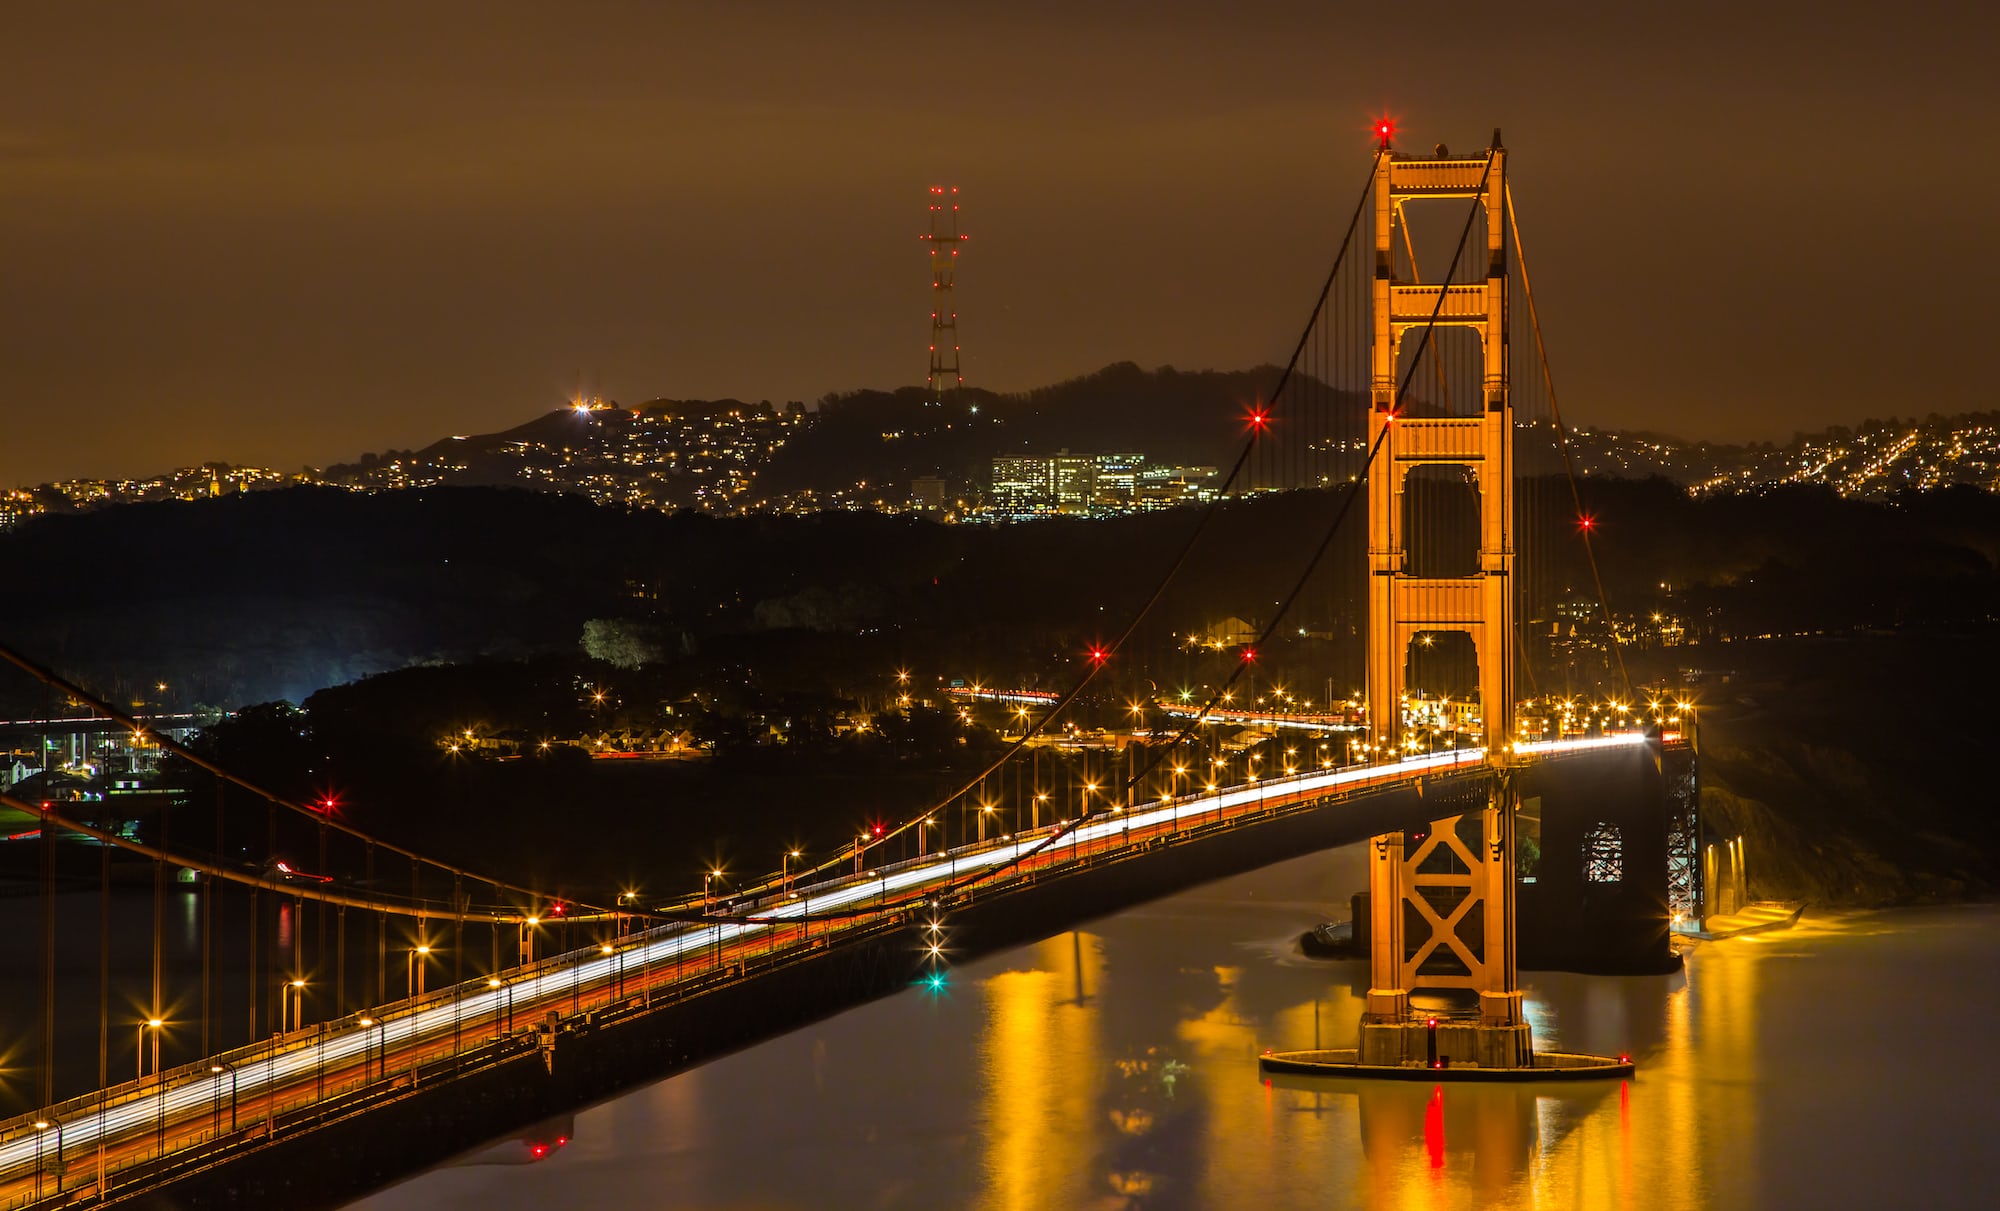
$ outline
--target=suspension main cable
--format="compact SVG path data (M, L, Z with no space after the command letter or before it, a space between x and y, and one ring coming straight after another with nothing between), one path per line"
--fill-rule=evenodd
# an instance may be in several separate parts
M1347 491L1308 562L1251 649L1262 645L1272 636L1326 554L1362 490L1367 486L1397 414L1393 411L1372 445L1360 473L1347 486ZM1431 316L1426 321L1419 344L1394 398L1400 403L1421 364L1448 293L1446 286L1455 274L1480 204L1476 195L1453 258L1442 280ZM1109 806L1084 810L1074 822L1056 828L1036 846L946 885L947 892L976 885L1059 843L1063 837L1097 816L1109 814ZM1253 661L1241 660L1192 720L1124 786L1128 796L1131 788L1157 768L1165 756L1187 740L1243 674ZM1483 196L1493 163L1490 151L1477 193Z
M126 838L67 816L49 803L34 803L0 791L0 805L41 818L45 828L53 825L94 839L111 847L223 880L300 899L366 909L399 916L513 924L525 920L525 915L499 911L477 912L367 898L286 881L278 876L255 877L215 862L180 854ZM587 919L588 915L567 919Z
M254 783L226 769L64 677L34 661L0 641L0 658L75 700L81 702L191 764L266 801L421 864L506 891L518 892L538 900L546 895L539 890L498 880L429 857L376 837L334 818L330 811L321 811L294 801ZM605 911L602 906L578 903L582 907Z
M912 829L972 790L1029 746L1098 675L1160 601L1220 509L1257 446L1266 426L1255 423L1231 470L1208 505L1204 507L1172 563L1115 641L1093 651L1088 670L1066 693L1011 746L956 791L941 798L930 807L882 835L857 844L855 857ZM1337 255L1296 344L1271 394L1264 418L1277 407L1317 324L1367 206L1375 173L1386 150L1378 147ZM844 845L836 853L800 874L818 873L847 860L848 851ZM744 894L749 894L776 886L769 878Z
M1552 419L1588 562L1597 592L1600 609L1606 630L1606 639L1617 665L1620 679L1628 696L1634 695L1633 686L1624 661L1593 543L1590 519L1586 516L1564 424L1561 417L1549 361L1535 304L1524 249L1518 231L1518 221L1511 197L1511 184L1503 185L1505 210L1516 253Z

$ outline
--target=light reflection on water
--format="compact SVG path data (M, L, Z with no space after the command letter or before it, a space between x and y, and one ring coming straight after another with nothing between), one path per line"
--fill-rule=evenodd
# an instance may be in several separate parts
M1262 1080L1255 1065L1261 1050L1354 1045L1364 975L1359 964L1317 964L1290 953L1289 938L1344 903L1362 875L1357 853L1338 850L1202 888L958 970L943 995L912 989L578 1114L571 1145L531 1167L439 1169L358 1205L377 1211L414 1207L973 1208L1018 1211L1064 1208L1989 1206L2000 1169L1986 1116L2000 1072L2000 1048L1956 1019L2000 995L2000 911L1987 907L1808 919L1798 930L1697 948L1683 976L1610 978L1532 972L1526 976L1539 1045L1634 1055L1636 1081L1530 1087Z

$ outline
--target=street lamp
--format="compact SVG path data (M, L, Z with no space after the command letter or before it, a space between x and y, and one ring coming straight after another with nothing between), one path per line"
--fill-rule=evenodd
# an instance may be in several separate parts
M64 1173L62 1127L60 1121L52 1120L38 1119L32 1124L38 1133L52 1128L55 1132L55 1154L53 1164L56 1193L61 1193ZM41 1158L41 1135L36 1136L37 1167L36 1186L37 1197L40 1192L42 1167Z
M150 1029L154 1030L152 1052L153 1070L157 1074L159 1070L159 1033L164 1021L155 1017L138 1022L135 1037L135 1058L137 1062L137 1071L136 1080L143 1080L145 1073L145 1030Z
M386 1076L386 1031L385 1024L371 1017L363 1016L357 1019L357 1023L364 1031L364 1086L372 1079L371 1057L366 1032L370 1027L379 1027L378 1036L381 1042L382 1066Z
M406 965L406 974L408 981L408 991L406 995L413 998L423 991L426 963L431 949L427 944L421 943L408 952L408 959Z
M211 1064L209 1071L213 1076L214 1130L219 1135L220 1127L220 1093L221 1075L226 1071L230 1078L231 1132L237 1129L238 1094L236 1070L233 1065L222 1063ZM364 1048L364 1082L365 1078L365 1046Z
M281 986L281 1011L279 1027L281 1033L287 1030L302 1029L303 993L306 983L302 978L294 978ZM287 1026L288 1020L292 1025Z
M711 886L713 882L721 879L725 873L719 868L714 868L704 873L703 892L704 911L708 911L711 907Z
M623 952L618 950L611 943L605 943L600 948L601 954L614 959L614 968L615 986L614 997L623 997L622 960Z
M783 890L789 891L790 885L788 868L789 860L801 858L801 851L795 849L785 852L781 860L781 886Z

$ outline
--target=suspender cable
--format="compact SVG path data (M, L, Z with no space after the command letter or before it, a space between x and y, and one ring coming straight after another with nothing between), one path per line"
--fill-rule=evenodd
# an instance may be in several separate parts
M1615 659L1621 683L1628 697L1634 692L1620 649L1592 539L1591 526L1585 512L1564 425L1561 418L1549 362L1535 305L1523 246L1519 237L1517 217L1512 203L1510 186L1503 186L1505 209L1515 248L1544 382L1547 390L1550 413L1587 558L1597 593L1608 645Z
M959 788L901 824L849 850L845 845L833 856L794 876L817 874L844 861L852 851L858 861L863 853L920 825L923 820L948 809L951 803L972 792L982 780L1018 755L1079 697L1162 599L1257 450L1265 427L1257 422L1213 500L1204 509L1171 564L1116 641L1092 651L1089 666L1077 682L1008 749ZM1375 166L1385 152L1378 149L1334 262L1262 416L1266 419L1281 399L1296 370L1349 249L1369 199ZM757 894L777 884L769 879L741 894Z
M1255 643L1263 645L1276 631L1335 538L1376 466L1390 429L1386 426L1371 447L1362 471L1350 485L1309 560ZM1055 830L1035 846L947 885L947 891L979 884L1053 847L1089 820L1108 813L1101 807L1084 812L1077 820ZM1170 751L1190 735L1252 666L1253 660L1239 661L1224 684L1216 690L1202 709L1163 752ZM1395 397L1400 403L1422 361L1443 306L1447 292L1440 290L1432 313L1425 324L1420 341ZM1465 231L1444 278L1447 282L1456 272L1467 238L1480 207L1476 199L1468 214ZM1493 162L1490 154L1476 194L1483 195ZM1139 777L1149 774L1161 758L1156 755Z

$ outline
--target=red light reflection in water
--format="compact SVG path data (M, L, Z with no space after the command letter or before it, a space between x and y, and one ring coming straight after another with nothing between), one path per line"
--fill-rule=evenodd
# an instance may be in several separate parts
M1441 1085L1434 1087L1433 1094L1426 1108L1424 1133L1431 1169L1442 1171L1445 1159L1445 1133L1443 1111L1443 1092Z

